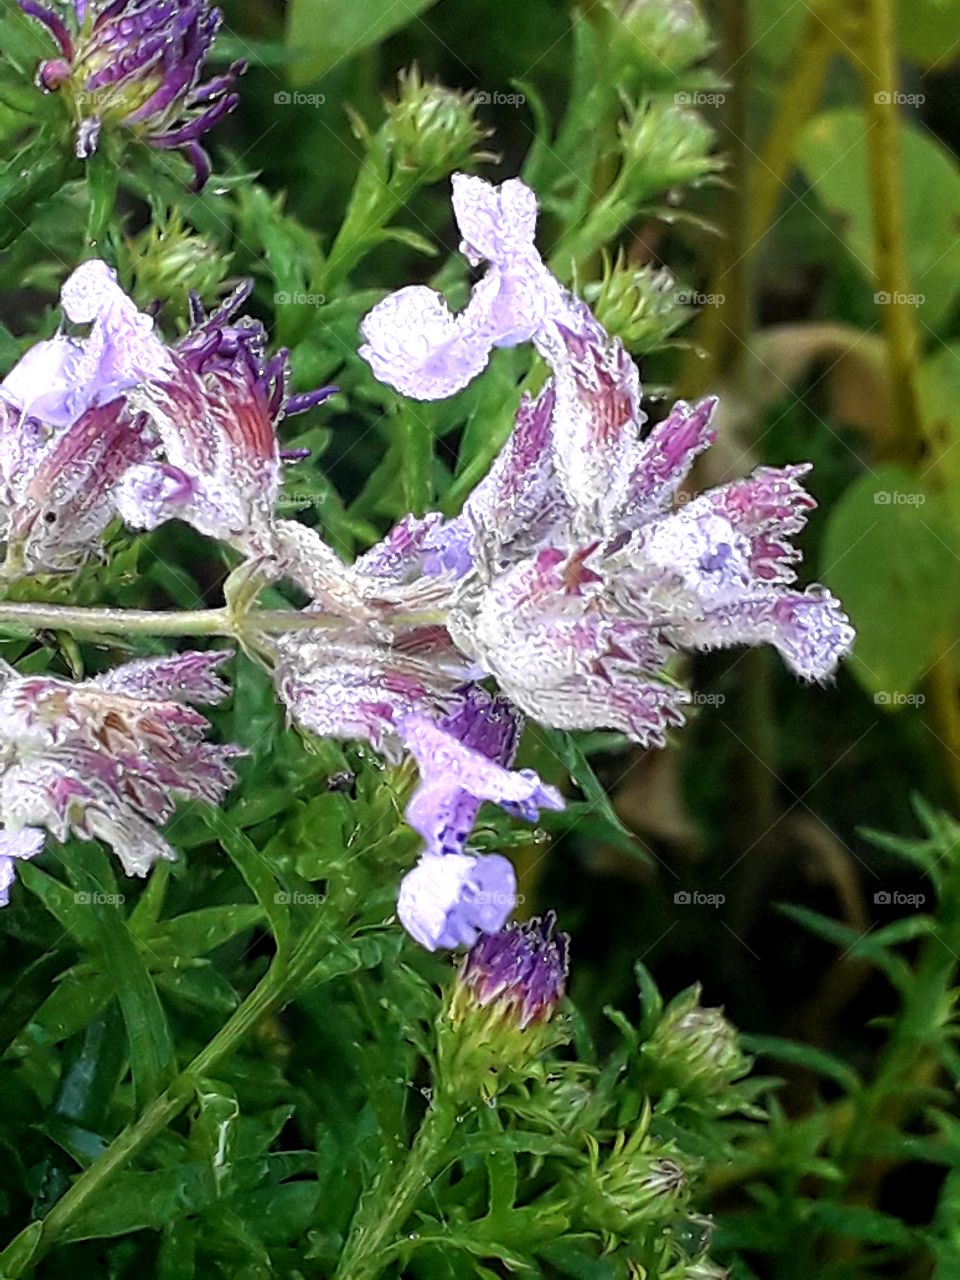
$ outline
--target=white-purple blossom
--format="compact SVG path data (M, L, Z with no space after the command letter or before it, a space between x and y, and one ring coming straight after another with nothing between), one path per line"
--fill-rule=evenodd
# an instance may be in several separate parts
M87 158L97 150L103 126L120 123L157 149L182 151L194 168L194 190L202 189L210 173L210 162L200 142L205 133L238 105L233 85L247 64L235 61L225 73L203 82L204 65L222 21L222 12L205 0L101 0L88 5L85 0L75 0L71 23L42 0L19 0L21 10L44 25L58 47L58 55L39 64L36 81L44 91L68 93L78 121L75 149L79 158Z
M35 343L0 383L0 398L24 420L34 418L50 428L61 429L73 425L87 410L111 403L135 386L171 371L171 358L149 315L140 312L118 284L115 272L101 260L89 260L76 269L61 287L61 304L65 318L72 323L91 326L88 336L79 338L59 333L53 338Z
M42 849L45 839L44 831L34 828L24 828L19 831L0 829L0 907L8 906L10 890L16 878L16 863L34 858Z
M170 353L168 372L143 383L129 398L157 434L153 458L130 468L119 486L116 501L121 517L134 528L152 529L176 517L250 555L275 555L275 510L281 482L281 455L277 432L281 420L319 404L335 391L331 386L295 396L288 395L287 353L268 354L266 329L258 322L233 316L249 295L250 285L242 286L209 318L194 299L193 329Z
M516 898L516 882L514 870L509 860L497 854L471 856L463 853L435 854L426 852L402 881L398 899L398 916L414 939L429 950L472 945L480 934L493 933L500 929L513 910Z
M462 238L462 250L472 265L489 262L488 272L474 288L466 310L455 316L439 293L424 286L409 286L388 296L365 317L361 328L366 344L359 349L377 377L405 395L420 400L442 399L465 387L486 366L493 348L515 346L534 337L550 317L564 315L567 296L545 266L535 246L537 203L533 192L516 178L495 187L477 177L457 173L453 178L453 206Z
M5 837L0 857L27 857L38 851L35 829L44 828L61 842L73 836L104 841L115 850L127 874L143 876L158 859L173 859L174 852L159 828L172 817L176 797L218 803L236 780L230 762L242 753L237 748L207 743L208 721L187 703L218 703L228 691L217 670L229 653L210 652L136 661L103 676L75 683L49 676L21 676L9 667L0 674L0 815ZM0 876L9 874L10 866L2 864Z

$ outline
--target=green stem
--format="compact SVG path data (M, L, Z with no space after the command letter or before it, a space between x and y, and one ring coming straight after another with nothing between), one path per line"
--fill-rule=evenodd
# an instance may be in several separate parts
M294 995L297 987L309 974L317 983L323 979L317 972L317 942L328 939L331 925L326 913L320 913L287 962L277 956L267 973L208 1044L131 1125L127 1127L77 1179L42 1222L41 1232L31 1247L25 1246L18 1257L18 1243L37 1229L34 1223L10 1243L3 1257L17 1260L12 1269L5 1269L0 1259L0 1272L6 1280L14 1280L29 1273L42 1256L58 1243L68 1241L71 1227L92 1199L101 1193L108 1181L154 1138L190 1103L198 1080L210 1074L224 1058L232 1052L252 1028L283 1007ZM338 972L334 964L330 973Z
M443 1165L448 1145L456 1130L456 1105L452 1097L436 1096L425 1116L398 1181L382 1194L373 1194L362 1203L356 1214L335 1275L335 1280L374 1280L391 1261L393 1245L421 1196Z
M6 625L35 630L59 630L97 635L210 636L236 637L243 634L269 635L323 628L333 628L344 625L344 619L336 615L311 611L289 610L258 610L239 616L224 608L177 612L0 602L0 630ZM436 610L420 613L391 615L390 622L398 626L431 625L444 620L445 615Z
M906 251L901 141L901 112L895 104L898 86L894 0L864 0L862 35L867 70L864 76L867 115L870 125L867 136L873 229L875 278L877 290L890 296L883 308L883 321L889 361L892 409L897 436L906 457L915 458L922 442L922 427L917 396L917 373L919 346L915 307L910 300L910 282Z

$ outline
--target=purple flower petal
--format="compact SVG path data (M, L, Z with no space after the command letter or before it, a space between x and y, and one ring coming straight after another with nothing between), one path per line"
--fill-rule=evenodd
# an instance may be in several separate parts
M565 804L554 787L543 784L533 770L512 771L504 765L512 760L519 731L519 718L504 699L492 698L479 688L469 692L462 706L438 724L421 714L408 715L398 725L398 733L419 765L421 781L405 812L409 824L423 837L428 853L447 855L463 851L482 801L495 801L512 813L534 822L543 808L560 810Z
M18 860L27 860L37 855L42 848L45 840L45 831L28 827L17 831L6 829L0 829L0 908L9 904L9 893L16 876L16 864Z
M491 264L488 273L475 287L465 311L455 316L439 293L422 286L410 286L388 296L365 317L360 328L366 341L360 350L377 378L416 400L442 399L465 387L486 365L493 348L526 342L542 329L549 316L566 316L567 296L542 262L534 244L537 202L531 190L515 178L496 188L478 178L455 173L453 180L453 205L463 238L463 250L474 265L485 259Z
M494 933L502 927L515 906L516 894L515 874L510 861L498 855L472 857L457 853L440 856L426 852L416 866L402 880L398 902L398 915L405 928L417 942L429 950L472 945L481 933Z

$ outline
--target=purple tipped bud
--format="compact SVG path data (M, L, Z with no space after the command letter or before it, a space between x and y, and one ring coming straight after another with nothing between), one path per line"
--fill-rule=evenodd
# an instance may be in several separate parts
M482 1009L494 1004L517 1023L521 1029L550 1018L564 994L568 965L568 935L561 933L554 935L555 915L551 911L543 920L535 919L523 925L512 925L496 934L483 936L473 945L464 962L460 975L460 984L469 991Z

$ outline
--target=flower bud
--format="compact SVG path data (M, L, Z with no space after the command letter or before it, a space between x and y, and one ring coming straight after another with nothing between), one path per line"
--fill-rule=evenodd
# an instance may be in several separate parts
M389 104L387 118L380 131L379 138L387 147L395 167L417 173L419 180L428 183L440 181L454 170L471 166L475 150L487 134L475 117L474 105L468 96L435 83L422 81L418 68L400 74L398 100Z
M717 160L711 154L714 138L713 132L697 112L659 99L641 99L636 105L629 107L626 117L619 126L624 159L623 193L627 199L638 205L671 188L683 185L695 185L718 167Z
M614 262L607 261L603 281L585 287L584 293L602 327L620 339L631 352L645 354L661 346L667 337L687 321L690 313L684 305L674 276L666 269L645 265L638 267L630 263L621 252Z
M710 28L693 0L625 0L620 0L620 21L628 36L626 52L634 67L638 66L655 77L654 83L664 78L665 73L678 74L705 58L711 47ZM649 74L643 77L649 84Z
M590 1164L580 1196L584 1219L592 1228L621 1235L629 1234L643 1223L668 1222L683 1210L689 1197L689 1183L686 1171L670 1151L655 1145L648 1133L645 1122L629 1138L620 1132L610 1152L602 1152L596 1140L588 1136Z
M510 926L496 934L481 936L467 954L442 1017L440 1032L441 1070L448 1088L462 1097L481 1093L489 1097L514 1080L536 1075L537 1060L547 1049L566 1038L561 1024L550 1022L565 990L568 938L564 933L553 936L555 918L551 912L545 919Z
M700 988L695 986L673 1001L641 1051L649 1086L660 1091L674 1089L683 1097L702 1097L718 1092L747 1072L750 1064L739 1048L736 1030L727 1020L720 1009L702 1007L699 1003Z
M163 227L153 224L138 235L128 238L125 245L134 279L132 294L137 304L144 308L159 300L170 304L177 314L185 314L189 295L194 293L204 300L213 299L229 267L231 256L216 253L208 242L183 223L181 216L174 211Z

